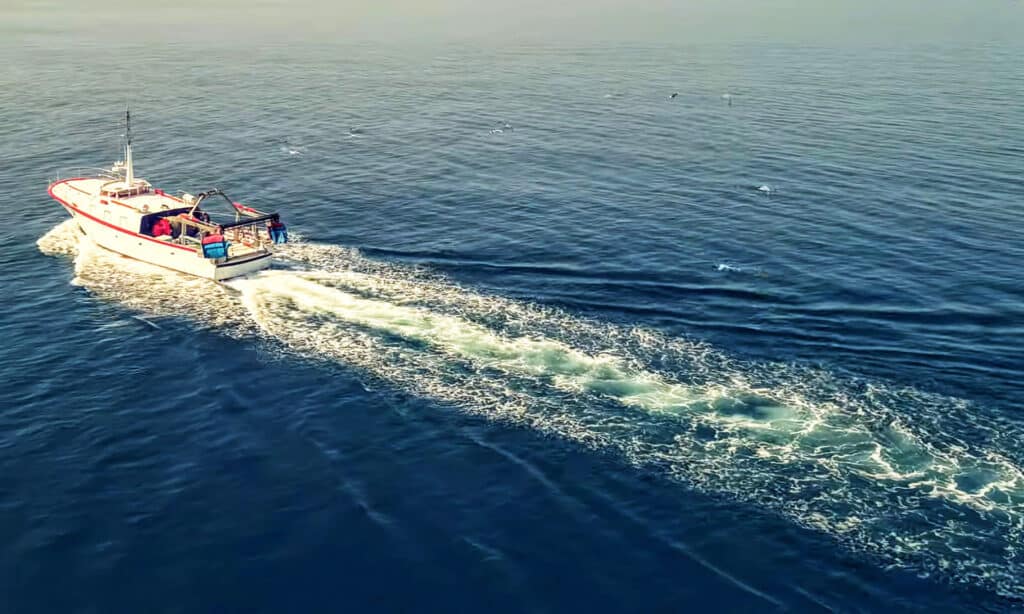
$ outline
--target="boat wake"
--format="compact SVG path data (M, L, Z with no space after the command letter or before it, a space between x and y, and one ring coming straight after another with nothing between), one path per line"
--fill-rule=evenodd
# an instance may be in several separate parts
M235 336L257 335L284 354L342 364L397 387L488 418L526 426L589 447L612 451L636 467L661 473L697 489L768 509L801 525L826 532L851 549L921 573L980 586L1010 598L1024 599L1024 488L1023 429L965 401L872 382L840 380L826 372L791 365L744 362L703 343L667 337L650 329L624 327L579 318L555 309L468 290L430 272L363 258L356 250L298 241L278 251L291 269L268 271L221 285L129 261L92 246L68 220L39 240L42 252L75 256L75 284L146 315L183 316Z

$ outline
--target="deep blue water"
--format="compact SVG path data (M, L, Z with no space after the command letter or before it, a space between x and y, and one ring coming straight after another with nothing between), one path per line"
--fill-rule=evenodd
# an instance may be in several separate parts
M669 611L1007 611L1024 609L1024 417L1020 410L1024 364L1024 277L1021 273L1024 126L1022 50L1001 46L832 48L773 45L547 46L201 45L60 47L43 34L5 45L0 84L2 317L0 328L0 606L6 612ZM82 244L45 188L61 167L107 165L118 155L124 100L134 105L137 172L168 191L222 187L237 200L281 211L300 240L284 250L278 270L222 287L131 264Z

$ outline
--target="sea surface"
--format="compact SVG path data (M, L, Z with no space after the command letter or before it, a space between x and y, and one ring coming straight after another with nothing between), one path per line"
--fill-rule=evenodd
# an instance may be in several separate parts
M997 44L832 46L770 44L438 45L180 43L60 44L43 31L0 43L0 243L0 611L13 613L56 612L991 612L1024 611L1024 218L1024 66L1020 49ZM270 271L217 286L106 253L82 237L46 191L48 181L118 159L125 102L132 104L136 173L169 192L223 188L234 200L283 213L293 238Z

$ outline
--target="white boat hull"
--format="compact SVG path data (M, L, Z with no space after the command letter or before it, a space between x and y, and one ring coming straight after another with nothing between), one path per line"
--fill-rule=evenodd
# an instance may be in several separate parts
M84 234L96 244L110 251L138 260L191 275L219 281L251 273L268 267L271 263L271 254L267 253L243 260L219 263L203 258L199 250L184 250L175 245L163 244L148 240L143 236L133 236L122 231L106 227L71 209L66 207Z
M272 254L267 250L221 259L204 258L200 247L182 245L129 230L134 221L131 211L122 211L112 204L100 204L98 198L91 197L73 186L67 186L65 182L59 182L51 186L50 193L75 220L83 233L96 244L110 251L138 260L191 275L219 281L251 273L271 266Z

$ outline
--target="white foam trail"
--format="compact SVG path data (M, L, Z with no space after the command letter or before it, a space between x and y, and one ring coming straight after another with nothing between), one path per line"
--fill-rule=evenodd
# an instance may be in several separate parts
M272 272L236 283L254 314L266 310L262 300L272 297L286 298L286 310L304 312L310 318L327 316L371 331L421 343L446 356L509 375L536 378L566 393L586 393L607 397L629 408L677 416L683 412L692 419L725 431L745 431L756 436L761 458L784 459L800 451L794 447L825 442L836 447L825 457L808 456L836 472L848 472L876 480L913 480L913 484L927 485L936 496L955 498L959 502L991 509L992 503L977 493L967 493L948 486L936 487L932 480L952 478L963 463L953 455L930 448L907 431L890 426L888 432L876 433L861 420L850 419L839 405L813 403L797 395L753 387L738 373L727 374L727 380L698 386L675 383L654 372L628 367L622 359L612 354L589 355L556 340L540 337L507 337L465 319L422 308L366 298L331 286L332 281L358 288L374 282L355 272L306 274L291 272ZM998 469L1004 484L1013 484L1015 494L1023 494L1015 466ZM910 472L897 469L898 459L912 458Z
M79 244L83 238L76 222L72 219L66 219L37 240L37 245L41 252L48 255L77 256L79 249Z
M115 301L145 315L189 317L199 324L220 330L231 336L251 334L259 329L226 287L213 282L189 276L118 255L99 247L81 234L73 220L66 220L37 241L40 250L47 254L73 256L75 268L72 283L86 288L99 297Z
M700 343L664 337L654 331L587 321L556 310L463 289L432 274L366 259L351 249L302 243L286 246L281 255L312 270L272 271L231 283L237 294L213 284L123 260L86 246L64 224L39 241L46 252L76 254L76 279L93 292L149 313L189 316L232 334L259 333L299 356L344 363L390 384L495 419L518 423L589 446L614 449L635 465L659 470L697 488L764 506L807 526L828 532L852 548L947 578L976 583L1008 596L1024 598L1024 556L1016 548L1024 531L1024 477L1016 451L1024 440L1018 427L997 423L962 401L877 385L838 382L827 373L788 366L743 363Z

